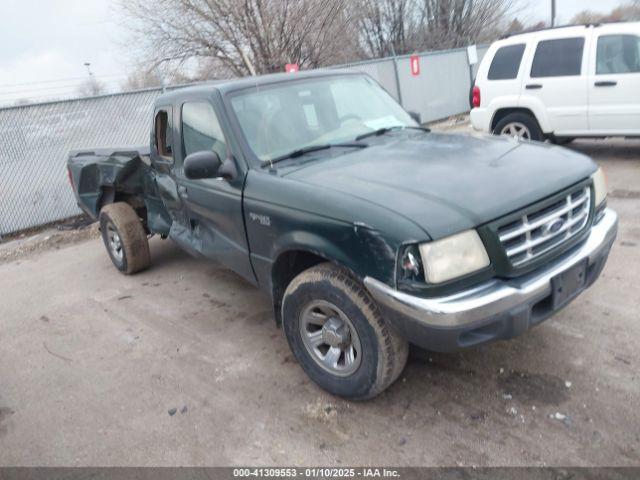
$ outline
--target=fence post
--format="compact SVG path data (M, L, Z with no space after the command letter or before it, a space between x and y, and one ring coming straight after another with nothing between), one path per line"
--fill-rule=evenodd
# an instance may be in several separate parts
M396 85L398 94L398 101L400 105L404 108L404 106L402 96L401 87L398 68L397 58L394 54L393 59L393 64L394 68L395 80Z
M473 88L474 84L474 67L478 62L476 46L475 44L467 47L467 62L469 70L470 88ZM473 55L471 50L471 49L473 49Z

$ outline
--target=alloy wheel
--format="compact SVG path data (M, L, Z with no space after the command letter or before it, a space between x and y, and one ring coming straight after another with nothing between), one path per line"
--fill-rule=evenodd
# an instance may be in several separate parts
M361 364L362 354L360 339L351 321L338 307L329 302L322 300L311 301L303 310L299 322L299 330L306 350L317 364L326 371L334 375L344 377L353 374Z
M111 254L118 262L122 262L123 258L123 248L121 239L115 227L111 222L107 226L107 232L108 246Z
M501 135L504 135L519 139L524 139L531 140L531 135L530 131L528 127L522 123L518 122L512 122L505 125L501 131Z

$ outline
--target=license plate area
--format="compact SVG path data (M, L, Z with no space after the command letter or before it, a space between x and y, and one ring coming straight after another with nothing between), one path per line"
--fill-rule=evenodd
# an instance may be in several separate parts
M587 263L586 259L562 273L552 278L551 282L553 303L554 309L561 308L573 299L583 290L586 283Z

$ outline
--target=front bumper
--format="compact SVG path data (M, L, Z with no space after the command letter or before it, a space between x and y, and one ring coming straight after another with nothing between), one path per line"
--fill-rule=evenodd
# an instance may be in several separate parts
M468 290L444 297L432 298L417 297L394 289L383 283L370 277L365 278L364 283L369 292L400 333L413 343L429 350L447 352L499 339L511 338L521 334L533 326L542 322L561 308L554 307L552 287L552 279L582 262L587 262L585 284L576 294L586 289L596 280L603 268L617 233L618 217L613 210L607 209L602 219L592 227L588 238L581 244L543 268L524 276L513 279L494 279Z

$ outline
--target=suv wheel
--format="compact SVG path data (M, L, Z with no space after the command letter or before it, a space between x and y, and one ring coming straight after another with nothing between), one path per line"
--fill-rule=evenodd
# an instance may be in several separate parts
M133 274L148 267L150 263L150 255L147 235L140 219L134 209L128 204L124 202L117 202L106 206L101 210L99 219L102 238L113 264L117 269L126 274Z
M322 388L336 395L352 399L365 399L374 397L393 383L404 369L408 354L408 343L396 333L382 317L378 307L357 279L344 269L325 262L300 273L287 287L283 298L282 313L284 331L293 354L309 377Z
M540 141L544 140L542 132L535 118L525 113L513 113L507 115L498 122L492 132L497 135L505 135L521 139Z

